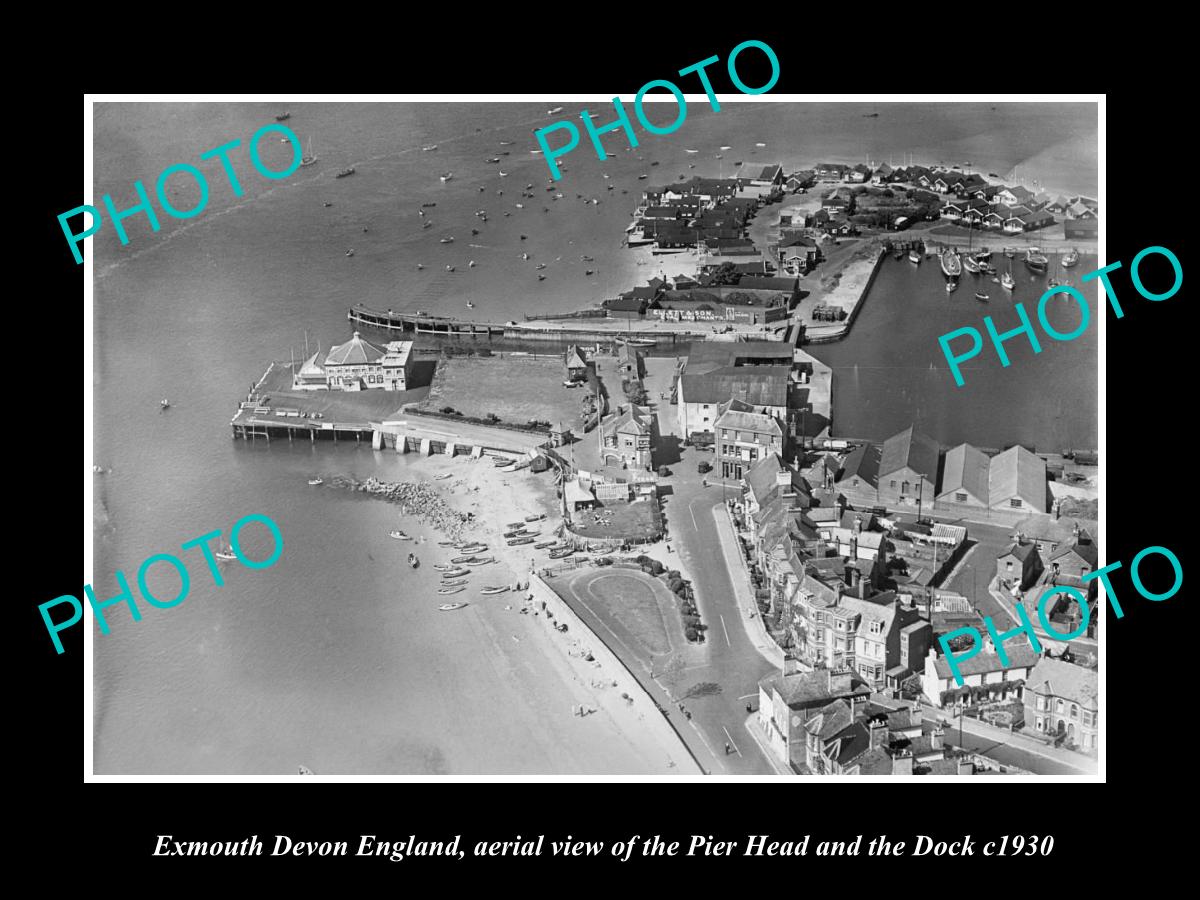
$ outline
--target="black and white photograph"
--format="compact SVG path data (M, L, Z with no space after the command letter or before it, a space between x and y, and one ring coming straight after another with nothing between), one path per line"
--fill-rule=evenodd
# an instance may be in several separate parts
M682 94L573 95L239 97L91 95L87 205L58 219L90 292L89 589L45 606L46 644L85 629L88 779L173 779L650 777L663 781L728 777L1103 778L1101 462L1104 181L1101 95L805 96L720 89L720 107L681 78ZM1144 262L1146 284L1170 284L1162 257Z

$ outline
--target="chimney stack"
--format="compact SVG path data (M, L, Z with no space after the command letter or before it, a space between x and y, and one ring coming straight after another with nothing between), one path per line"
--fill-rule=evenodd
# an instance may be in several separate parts
M868 723L869 739L869 743L870 749L875 749L881 747L885 741L888 733L887 725L885 721L875 720Z
M911 776L913 773L913 755L907 751L901 751L892 759L892 775L906 775Z
M931 748L935 750L943 750L943 740L944 732L941 727L937 727L930 733Z
M783 664L783 675L786 676L797 674L801 671L799 661L794 655L789 653L784 655Z

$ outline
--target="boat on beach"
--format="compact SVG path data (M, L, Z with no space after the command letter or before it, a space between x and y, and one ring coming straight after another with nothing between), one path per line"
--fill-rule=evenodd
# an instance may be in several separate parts
M552 550L548 556L552 559L557 559L564 558L574 553L574 548L564 548L560 549Z
M444 571L440 574L443 580L450 580L460 578L469 574L469 570L459 567L455 567Z
M447 472L434 476L434 480L444 480L448 478L452 477L452 473ZM451 542L447 542L445 545L449 546Z
M453 603L442 604L437 608L441 611L454 611L466 607L468 604L461 602Z
M539 549L537 550L546 549L552 547L556 545L556 541L550 540L552 541L545 541L534 544L534 549Z
M986 292L978 291L974 293L976 299L982 302L988 302L990 299L989 295Z
M478 557L466 563L466 565L473 566L480 566L495 563L496 561L495 557L481 558Z
M492 595L504 593L510 590L510 586L504 585L506 586L489 586L481 589L480 593L483 595Z
M411 537L399 530L393 530L389 532L389 536L394 539L406 541L411 540Z
M437 594L442 595L450 595L465 591L465 586L456 586L454 587L437 589Z
M471 555L467 556L462 556L451 559L451 564L458 565L466 564L475 560L475 555Z
M444 588L464 587L468 583L467 579L463 578L461 579L451 580L442 582L441 587Z
M546 518L545 514L539 513L525 516L525 522L531 523L543 520Z
M510 546L515 546L533 543L534 539L533 537L518 537L505 541Z

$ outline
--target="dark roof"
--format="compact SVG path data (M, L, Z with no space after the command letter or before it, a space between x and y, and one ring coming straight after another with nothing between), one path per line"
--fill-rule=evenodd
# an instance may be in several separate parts
M741 282L741 287L792 292L797 291L799 282L797 277L759 275L752 272L746 272L748 277L754 279Z
M998 558L1002 558L1011 555L1022 561L1028 558L1032 553L1036 553L1036 545L1033 543L1027 543L1021 544L1015 543Z
M758 366L764 364L790 367L794 354L793 348L780 341L700 341L692 344L688 358L686 373L697 374L731 366L736 367Z
M749 366L745 367L728 367L697 375L686 370L680 380L685 402L722 403L734 397L756 406L786 407L787 403L788 368L780 366Z
M1091 543L1081 543L1075 542L1058 548L1050 558L1052 562L1070 554L1074 554L1094 569L1098 558L1096 545Z
M860 444L844 461L838 481L843 481L856 476L864 480L872 486L877 486L881 453L878 446L870 444Z
M881 478L901 469L907 467L924 476L932 482L936 481L940 446L928 437L915 431L915 427L911 427L887 439L882 446L879 474Z
M604 306L609 309L620 311L628 311L641 312L646 305L646 301L632 296L626 296L622 296L604 301Z

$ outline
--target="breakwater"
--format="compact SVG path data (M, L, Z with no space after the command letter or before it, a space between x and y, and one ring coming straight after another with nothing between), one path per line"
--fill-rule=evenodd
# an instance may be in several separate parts
M468 321L457 318L374 310L356 305L348 311L347 319L357 326L379 329L399 336L427 335L483 342L502 340L515 342L596 343L613 343L619 340L653 341L656 347L674 347L705 339L712 332L679 330L640 330L627 325L623 330L615 321L613 328L562 327L540 327L509 322L504 324Z

